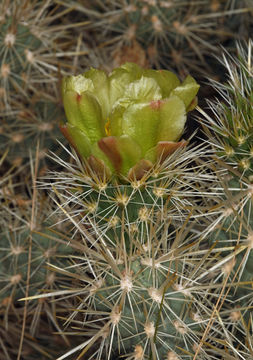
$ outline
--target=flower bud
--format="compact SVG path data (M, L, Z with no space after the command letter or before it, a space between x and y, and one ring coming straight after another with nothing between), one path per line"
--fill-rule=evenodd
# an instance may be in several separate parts
M113 70L108 76L104 71L92 69L81 75L64 78L62 87L63 101L67 118L67 124L62 127L62 131L81 157L96 171L103 169L108 174L119 176L122 175L131 178L139 178L157 161L163 160L179 147L187 145L185 141L178 141L183 133L186 120L186 114L196 106L196 95L200 87L190 75L181 83L174 73L166 70L152 70L143 69L134 63L127 63Z

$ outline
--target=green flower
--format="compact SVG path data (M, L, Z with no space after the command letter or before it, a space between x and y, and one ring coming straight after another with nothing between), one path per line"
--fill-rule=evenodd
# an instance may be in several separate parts
M199 86L193 78L189 75L181 84L175 74L166 70L159 70L143 69L134 63L127 63L115 69L108 75L102 70L92 69L81 75L68 77L63 80L62 88L63 100L68 122L61 127L64 134L75 148L81 157L85 159L93 170L98 173L103 172L110 175L121 175L131 178L139 178L157 162L162 160L178 147L185 145L185 141L178 141L184 130L187 111L192 110L196 104L196 96Z

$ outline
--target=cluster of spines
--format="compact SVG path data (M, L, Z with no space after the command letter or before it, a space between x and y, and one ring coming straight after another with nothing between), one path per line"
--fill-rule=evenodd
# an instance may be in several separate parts
M154 65L158 67L172 67L183 75L189 71L199 73L202 68L203 74L212 73L205 59L212 51L217 53L219 44L230 38L234 38L234 31L233 26L234 18L239 19L243 23L244 16L249 10L245 3L241 3L239 8L233 4L229 7L227 2L207 1L203 0L185 1L122 1L115 3L110 1L104 4L99 1L94 2L88 6L81 7L84 14L92 20L90 26L95 29L100 28L105 39L104 43L109 46L113 54L115 67L126 61L139 62L141 66ZM80 5L73 1L71 5L80 11ZM103 44L100 37L99 42Z
M203 242L201 241L194 251L191 260L185 258L184 253L180 253L178 261L184 264L182 271L174 272L169 274L174 285L179 285L184 283L185 279L196 281L195 272L188 273L189 269L194 267L201 259L201 257L205 252L210 254L208 265L196 267L196 271L203 270L205 275L210 269L213 275L211 286L204 275L202 279L201 285L197 284L200 295L200 297L193 297L194 301L199 301L207 307L203 306L203 322L201 326L208 330L210 336L200 337L196 329L187 333L181 323L173 324L178 326L177 330L181 337L187 339L186 348L180 349L181 344L178 343L178 348L166 349L166 356L170 360L190 358L217 359L217 353L221 359L226 359L226 355L230 354L236 357L238 352L247 359L251 359L252 349L252 341L250 335L252 320L250 315L250 310L252 305L251 286L251 276L250 263L245 261L249 258L251 253L250 232L248 233L249 225L252 214L252 195L251 174L252 164L248 165L248 160L242 162L237 168L235 165L235 157L230 157L228 164L228 168L232 166L232 172L236 177L240 178L240 183L235 186L230 183L225 186L222 182L214 185L214 177L197 171L197 172L188 173L180 170L175 182L172 187L168 191L168 186L175 180L174 173L169 182L158 181L155 175L151 182L148 181L145 185L148 196L142 199L140 195L144 188L138 184L128 184L129 191L126 194L121 192L122 187L107 186L107 190L103 188L104 183L95 181L89 178L88 184L82 185L83 177L87 178L91 175L80 173L74 173L75 179L73 180L73 173L69 178L69 183L64 184L65 178L65 174L57 179L59 186L53 187L58 195L61 189L67 189L67 194L61 195L58 204L75 226L75 237L80 231L83 238L79 241L70 239L74 250L82 249L81 255L73 252L72 265L74 266L67 267L65 261L57 262L58 256L51 257L50 260L54 265L50 269L59 272L65 280L53 290L47 286L42 290L50 293L46 294L40 294L43 287L42 282L37 282L33 287L34 290L40 293L38 304L33 302L29 302L30 316L33 320L29 323L30 329L25 331L35 334L39 321L42 323L41 330L46 327L42 313L52 314L49 310L51 303L48 308L45 298L50 298L62 294L63 297L68 296L73 293L74 300L68 303L56 301L59 310L62 303L64 309L76 308L73 315L68 316L65 311L62 312L66 318L66 332L76 335L79 333L89 337L87 341L78 345L75 349L82 352L94 343L101 343L98 347L94 346L94 350L90 357L100 359L109 351L113 352L115 348L113 341L120 332L122 327L117 334L117 321L121 319L117 303L108 316L110 321L110 326L114 325L114 334L109 333L109 326L107 320L101 319L100 316L101 296L110 301L112 298L115 303L115 298L109 294L113 286L123 294L132 291L131 280L131 274L122 281L122 277L126 271L122 270L122 263L131 272L131 265L137 257L137 263L140 263L140 257L143 257L141 265L148 271L155 274L154 278L159 278L157 269L154 265L158 255L151 250L157 245L160 250L159 244L163 244L167 241L163 234L169 234L177 239L175 242L179 246L183 236L173 233L175 227L188 227L193 230L193 223L184 225L184 219L191 215L191 210L198 207L200 198L203 197L205 191L205 201L210 202L210 197L217 196L222 202L222 206L211 209L210 213L213 220L207 231L212 232L216 223L219 236L214 240L220 242L221 247L210 250L203 249ZM15 101L11 103L12 108L9 112L16 117L16 105L23 95L28 103L27 93L28 86L29 84L29 94L34 92L39 96L42 92L45 96L47 91L43 88L38 88L32 83L26 83L25 92L21 89L19 81L25 82L25 77L13 77L10 83L10 72L8 67L4 66L1 69L2 79L4 87L0 89L0 94L2 94L3 103L0 102L1 111L9 103L11 87L15 83L15 89L20 91L19 98L13 97ZM148 350L156 354L159 359L159 351L160 343L156 341L159 335L158 327L150 321L142 324L146 343L136 345L127 351L130 359L139 360L146 356ZM82 302L80 304L80 293L85 282L90 286L90 291L83 298L83 302L90 301L93 306L97 307L94 314L94 309L84 309L87 320L87 327L85 332L82 328L83 322L81 307L84 306ZM151 38L156 40L155 44L161 43L163 38L163 28L160 19L156 15L151 19L152 25L151 31L156 31L155 36ZM15 135L20 135L13 139L20 142L20 139L29 138L31 134L28 130L32 127L37 128L37 117L36 121L29 123L29 128L20 127L20 132L17 131ZM37 249L34 254L37 255L40 247L36 238L39 237L40 241L46 237L50 236L47 231L39 231L41 234L34 234L29 227L28 231L33 243ZM225 237L228 236L231 241L233 240L230 253L226 247L224 250L219 237L225 227ZM2 302L1 311L11 317L15 316L12 305L8 300ZM12 203L9 209L12 214L14 212L13 207L22 204L26 206L30 200L16 198ZM137 32L133 33L134 28L132 26L130 33L133 50L140 50L140 46L136 40ZM34 64L35 59L31 50L26 50L25 54L30 70ZM219 281L222 277L222 282L227 277L231 282L230 286L231 290L226 297L227 291L220 292L221 286L227 286L224 281L221 285ZM147 295L153 296L152 301L159 305L158 300L161 298L156 291L152 291L152 285L146 293ZM181 55L178 57L179 61L178 69L185 71L185 66L181 62L186 60L177 48L174 55ZM201 195L201 186L205 183L209 183L211 182L214 190L211 196L205 189ZM146 6L150 9L158 5L158 1L143 1L143 7ZM10 351L6 348L2 347L4 354L7 358L6 353L10 357L17 352L17 348L14 352L14 345ZM175 23L173 28L177 30L177 37L179 42L180 35L186 36L180 32L181 30L180 23ZM13 278L13 283L10 288L14 295L17 288L21 283L14 282L19 278ZM22 253L19 248L14 247L10 252L11 256L18 256ZM5 140L13 135L5 126L3 131ZM216 1L212 1L212 8L214 12L220 11L219 5ZM200 59L196 59L196 52L194 58L197 62L191 61L192 69L197 69ZM26 232L20 229L15 229L14 233L22 240L22 235ZM6 40L10 50L14 37L8 35ZM245 147L236 150L236 156L241 156L242 152L245 156ZM118 263L114 263L110 256L118 252L121 254L117 256ZM219 320L213 320L212 316L217 308L219 311ZM44 125L39 141L43 144L46 124ZM87 280L87 275L92 269L94 277L89 283ZM104 279L104 289L101 290L101 282L97 279L100 274ZM0 327L1 334L6 330L6 323L1 322ZM73 329L69 330L68 325L73 325L81 328L73 333ZM1 200L1 206L9 198L6 192ZM186 249L191 243L191 237L189 234L185 243ZM54 76L50 78L50 85L56 86L56 79ZM192 346L193 340L200 339L198 348ZM122 350L122 355L125 355L124 341L119 340ZM238 239L238 234L241 234L239 249L234 245ZM223 192L224 187L226 190L226 196L230 196L229 200L224 201ZM16 332L22 336L22 331L20 321ZM187 153L181 154L176 153L174 160L179 154L182 160L184 155L188 160ZM127 45L128 40L120 36L118 39ZM111 205L112 213L106 213L108 203ZM198 223L192 233L197 233L201 225ZM173 206L169 206L164 197L169 197ZM228 108L233 106L236 101L231 98ZM153 47L153 55L157 56L158 47ZM45 273L44 264L50 258L43 258L43 274ZM216 300L222 298L221 305L216 307ZM131 213L134 208L134 217L130 219L127 215ZM182 293L182 287L179 286L176 291L177 294ZM183 295L185 302L188 311L188 303L187 296ZM237 194L236 199L237 203L235 204L231 194ZM159 4L165 9L166 2L160 1ZM108 2L104 5L108 8L115 3ZM50 68L53 72L57 70L54 63ZM90 246L82 246L84 241L89 241ZM51 356L59 356L52 348ZM26 358L33 357L27 349ZM101 199L101 206L97 207L97 199ZM124 239L127 240L128 247L123 247ZM168 217L168 211L170 216L165 227L166 219L166 212ZM158 66L161 66L161 59L156 59ZM218 222L216 216L219 212L221 222ZM161 251L165 257L169 249ZM41 354L46 352L46 348L41 347ZM237 116L240 112L238 109L247 109L243 106L237 109ZM175 171L178 170L179 163L175 163ZM17 216L23 219L24 213L22 209L22 215L18 214ZM52 331L58 329L54 322ZM68 355L75 354L75 351L70 350ZM226 344L223 348L221 344L224 344L224 336L226 340ZM167 168L162 175L166 178ZM10 238L12 234L10 231L6 236ZM78 275L71 271L76 268ZM215 295L208 294L214 289ZM196 157L201 157L199 153L194 153ZM145 303L151 304L150 298L148 299ZM109 270L104 271L105 265L107 265ZM236 300L235 307L230 305ZM80 287L78 287L78 281L82 281ZM59 286L63 286L64 290L59 290ZM250 144L250 139L247 138L247 144ZM131 202L134 199L134 204L128 206ZM86 196L82 196L85 188ZM49 337L45 336L45 340L49 341ZM133 289L139 289L138 284ZM195 320L200 321L200 318L195 317ZM34 77L35 82L40 78ZM169 265L165 263L167 271ZM122 228L125 237L122 237ZM50 96L51 101L55 95ZM21 184L16 184L18 189ZM219 257L219 252L224 255ZM10 16L10 8L7 15ZM149 54L152 55L152 47ZM192 54L188 54L192 60ZM154 203L148 201L154 199ZM140 36L137 40L142 41ZM104 23L104 19L99 15L102 20ZM117 344L116 353L119 347ZM203 51L202 44L200 50ZM160 226L155 225L160 222ZM109 266L115 264L113 268ZM24 351L28 347L24 346ZM189 62L186 67L189 68ZM198 178L196 187L196 178ZM240 306L237 309L236 304ZM128 320L128 314L125 319ZM10 322L10 328L13 328ZM64 0L59 3L63 4ZM36 129L33 134L37 133ZM200 218L201 214L196 217ZM71 282L67 281L72 278ZM240 305L242 300L243 306ZM15 309L16 315L18 310ZM42 5L38 2L38 6ZM249 113L248 109L245 113ZM13 123L13 127L17 124ZM3 207L4 211L7 207ZM30 216L32 212L30 208ZM213 244L211 241L211 249ZM114 273L117 268L119 270ZM179 283L175 283L178 279ZM33 61L32 65L29 63ZM97 333L99 329L99 336Z
M204 359L213 359L212 351L207 347L211 344L221 355L227 351L219 347L219 338L226 328L226 339L229 344L229 330L224 319L217 319L214 308L217 301L221 300L229 307L218 280L223 272L224 258L211 250L201 247L201 228L199 203L207 194L205 188L208 182L219 200L220 194L213 184L217 183L217 178L212 176L207 168L208 161L200 161L200 165L196 165L197 158L205 158L200 147L180 149L170 157L163 166L155 167L143 181L118 184L97 177L73 154L76 165L69 164L58 158L60 165L66 167L67 172L48 174L56 196L55 201L67 217L74 225L76 235L81 234L84 242L79 246L80 255L73 256L73 267L61 269L57 265L54 269L74 279L79 279L83 286L77 284L69 289L30 297L30 299L58 296L72 295L74 303L72 312L65 320L65 333L69 334L69 326L78 328L77 333L83 333L88 336L87 340L58 358L63 359L80 351L79 359L94 345L93 358L101 359L104 354L133 356L135 360L140 356L152 356L157 359L164 357L182 359L186 358L193 359L196 353ZM197 349L194 345L196 341L200 344ZM175 331L180 342L174 337ZM78 299L74 296L78 293Z
M225 84L221 84L218 82L212 82L219 96L216 102L209 102L209 107L213 112L213 116L206 115L205 126L211 130L208 135L210 142L214 133L213 146L217 154L226 164L231 166L250 182L252 181L253 161L253 112L252 108L253 94L253 79L252 64L253 55L252 51L253 43L250 39L247 45L239 44L237 47L238 52L237 57L224 53L222 62L226 69L228 74L228 78Z
M105 354L109 359L118 354L132 356L137 360L139 355L152 356L156 359L169 358L182 359L186 358L193 359L196 348L196 344L200 344L198 351L205 358L212 359L211 353L206 345L213 342L218 346L222 327L220 320L214 317L212 326L206 330L206 335L202 342L202 336L209 323L213 308L220 297L220 287L215 280L218 276L212 269L221 270L222 261L219 265L213 262L211 251L207 249L200 251L199 246L198 235L193 236L188 231L186 222L181 230L177 230L172 227L158 240L156 236L156 231L161 225L156 223L150 243L141 245L138 241L131 240L127 251L124 240L118 239L115 244L108 244L105 238L90 237L89 244L84 242L80 246L80 255L73 256L73 266L63 269L54 267L54 269L79 282L68 290L52 291L46 294L36 295L29 299L57 296L64 297L67 292L73 299L74 304L70 314L65 320L65 334L85 334L88 339L57 359L64 359L79 351L78 360L82 357L93 343L95 349L91 358L102 359ZM86 229L81 229L83 236L87 237ZM77 331L68 331L70 326Z
M56 102L51 102L41 100L43 101L36 101L33 103L16 111L12 116L4 117L0 129L0 151L8 150L8 161L12 164L20 165L28 162L31 155L34 156L38 147L39 147L39 151L38 155L40 159L40 166L44 165L44 166L48 165L48 161L46 159L46 155L50 150L59 153L61 149L55 141L56 137L63 142L64 140L59 129L59 123L64 117L63 111Z
M71 251L66 242L66 236L59 228L52 230L49 225L56 222L53 218L51 224L47 219L48 213L52 212L52 205L49 199L42 194L38 194L36 190L30 188L30 183L34 183L35 174L29 175L25 166L20 166L18 170L14 167L0 178L1 187L0 196L0 296L0 331L1 335L0 348L0 359L31 359L40 354L43 360L53 355L57 356L63 347L69 346L69 342L64 335L52 336L52 331L60 331L60 326L58 316L64 314L67 307L67 300L55 305L43 299L32 303L17 301L22 297L41 292L57 289L61 286L65 286L65 278L55 274L53 270L47 268L47 262L52 261L60 267L65 267L68 261L67 256ZM24 177L26 171L26 181L17 181L18 177Z
M136 190L134 184L112 187L94 180L88 173L80 173L82 166L77 158L78 171L68 164L69 178L65 178L63 173L55 178L54 187L56 194L60 194L61 207L90 244L84 251L82 266L76 265L84 273L90 269L95 279L86 279L87 287L84 291L85 301L81 302L87 325L86 333L94 333L94 320L101 330L79 346L59 358L62 359L80 350L79 359L84 354L91 343L102 340L101 344L93 355L100 359L104 351L132 356L135 360L140 356L152 356L158 359L167 352L167 357L185 358L197 359L199 355L206 359L212 359L213 354L203 348L211 346L222 359L228 354L235 357L238 351L246 357L250 358L251 347L249 334L252 328L252 322L250 311L252 304L251 288L252 276L250 261L252 249L252 187L247 174L238 166L228 163L225 170L218 164L226 164L226 159L219 160L221 154L219 145L213 140L213 147L217 160L215 172L217 176L216 182L209 174L209 197L200 192L202 182L200 179L197 187L199 194L209 206L200 209L209 208L208 215L198 213L197 219L202 217L208 225L203 227L203 222L192 225L192 232L199 235L193 263L195 267L199 256L205 252L210 255L201 276L200 264L193 270L191 284L204 279L206 283L199 285L198 296L204 288L203 299L198 298L198 303L204 310L204 320L198 322L201 329L194 330L189 337L196 340L195 335L201 333L198 348L193 350L186 340L185 324L177 329L184 344L177 344L176 348L172 347L162 337L171 337L163 331L161 336L158 324L151 316L150 321L144 322L139 313L154 314L154 305L163 304L158 312L159 319L169 306L166 302L167 292L163 292L148 282L149 274L153 281L158 281L157 253L151 252L162 244L168 243L171 251L162 249L162 258L169 260L173 246L169 241L169 234L179 223L177 218L168 213L169 208L161 205L161 197L153 197L153 205L148 213L144 211L148 208L147 194L153 194L154 184L160 190L164 187L177 215L181 214L174 197L176 192L171 179L162 187L159 181L159 175L163 179L171 174L174 179L173 167L169 166L156 177L151 177L140 189L143 200L134 202L134 194ZM173 274L182 285L188 277L187 272L191 267L183 255L183 272L169 272L172 262L164 263L167 278L172 281ZM216 139L222 139L223 133L217 129L230 123L227 117L222 124L222 118L217 123L213 120L212 129L217 134ZM69 324L84 324L78 319L80 307L75 310L66 320L66 330ZM232 108L236 108L238 99L237 89L229 84L228 92L233 98L229 104ZM244 119L250 123L248 100L249 89L244 95L246 113ZM181 286L177 288L176 294L183 293L184 308L188 309L188 304ZM225 338L224 347L220 347L219 339L215 344L215 333ZM128 339L136 339L135 348L128 348ZM208 178L202 174L195 174L195 186L198 175L207 182ZM140 306L136 298L138 291L143 293L139 296L143 301ZM134 265L137 261L141 270L134 272ZM190 209L198 208L194 203L187 203ZM191 242L188 235L184 246L190 246ZM177 169L180 179L182 175L178 160ZM166 227L166 215L170 217L170 225ZM127 216L128 212L134 214L134 220ZM239 99L242 99L242 86L239 90ZM208 274L213 276L211 282L207 282ZM230 107L223 107L225 116ZM184 184L191 185L190 176ZM128 195L126 190L129 186L133 188ZM214 342L208 343L208 333ZM130 321L132 329L128 329L126 324ZM180 241L176 241L177 245L180 253ZM160 213L160 219L155 217L155 213ZM128 204L132 200L131 208L127 208ZM108 216L111 209L114 216ZM183 197L187 196L186 186ZM228 138L224 137L224 141L232 141ZM148 285L145 293L145 280ZM195 192L194 198L200 200ZM180 225L186 217L182 216ZM220 313L217 321L216 311ZM248 87L249 73L246 78ZM176 153L175 157L180 158L180 154ZM185 157L185 148L181 152ZM202 236L197 229L202 229ZM119 232L115 231L119 224ZM123 193L118 189L125 189ZM132 302L128 302L131 295ZM211 143L210 132L208 134Z
M36 148L38 143L40 147L40 155L43 156L47 149L57 148L55 139L60 137L58 126L59 121L65 119L60 105L59 84L61 76L73 71L76 66L73 56L77 57L82 53L75 42L76 37L71 35L69 30L72 25L66 21L72 9L66 9L53 0L45 2L40 0L36 4L31 0L25 2L19 1L3 1L0 6L0 114L1 118L0 133L0 154L9 148L8 159L13 164L20 165L20 161L28 161L30 154Z
M253 324L251 313L252 303L252 289L253 271L252 267L253 231L253 196L252 173L253 169L252 154L253 119L252 107L253 85L252 60L252 41L250 40L247 45L238 43L238 53L236 57L225 53L223 57L223 63L227 70L228 78L225 84L214 83L218 98L216 102L209 102L209 107L214 115L207 115L201 109L201 113L205 115L205 119L202 119L208 139L213 148L216 161L215 172L222 168L228 173L225 177L220 177L215 186L216 192L220 194L220 198L217 202L218 197L209 212L210 218L205 232L209 242L209 246L213 246L226 258L230 259L227 264L228 281L231 285L228 289L228 297L235 305L233 316L237 318L237 322L232 326L233 332L233 346L247 359L252 352L252 345L249 334L252 332Z

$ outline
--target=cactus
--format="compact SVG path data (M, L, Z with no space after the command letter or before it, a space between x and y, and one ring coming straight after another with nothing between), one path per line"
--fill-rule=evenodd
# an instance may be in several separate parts
M196 102L195 96L199 87L190 76L181 84L174 74L164 71L143 70L135 64L128 64L114 70L109 77L103 72L93 69L81 76L67 78L63 83L63 99L66 109L68 121L66 125L62 125L62 130L80 156L80 160L76 159L80 166L78 169L68 164L68 173L62 174L63 181L57 179L57 189L68 184L70 191L67 196L72 195L65 204L73 206L72 210L83 214L82 224L93 227L95 232L100 229L111 239L116 236L119 238L123 227L127 231L130 223L143 228L142 222L151 215L158 218L165 207L172 217L179 220L188 215L198 193L192 190L192 182L203 182L205 177L202 166L189 169L188 164L201 154L198 149L187 148L185 140L177 141L182 133L186 118L186 111L194 107ZM169 154L172 154L165 165L161 164ZM141 242L148 241L148 234ZM170 202L165 201L169 194ZM103 84L99 83L101 77Z
M64 236L58 225L58 230L49 227L57 222L47 218L48 214L52 212L52 204L51 200L34 190L32 200L25 192L30 186L29 172L20 166L18 172L15 168L4 176L1 182L0 202L1 206L0 233L0 316L6 329L11 326L11 319L17 315L18 323L22 317L22 310L28 318L27 325L29 322L29 336L35 336L38 332L40 325L46 318L51 327L55 330L59 330L58 320L55 315L63 312L64 304L60 305L55 309L54 305L50 304L45 301L41 301L31 304L26 303L24 307L21 307L18 299L25 296L52 289L56 289L60 286L64 284L64 279L58 276L51 270L47 269L47 262L54 258L54 263L60 267L66 266L67 262L67 257L72 251L66 242L66 236ZM18 178L24 178L24 171L26 171L26 184L19 182ZM35 182L36 172L32 171L33 185ZM26 192L29 193L30 189Z
M250 8L244 1L228 4L228 1L190 0L165 1L161 0L149 1L128 1L122 0L117 2L109 1L102 3L98 0L91 3L87 2L83 5L73 0L60 2L65 5L76 9L79 14L85 14L87 18L92 20L90 26L94 31L94 38L98 32L100 36L97 40L99 47L108 46L113 56L114 66L118 66L127 61L136 62L142 66L148 65L167 68L179 72L182 77L189 72L199 75L200 70L205 77L207 71L214 76L210 62L210 53L218 53L218 43L226 44L229 39L234 39L236 29L241 25L245 24L245 14L249 14ZM241 36L245 36L245 30Z
M118 240L116 244L107 246L102 239L93 238L92 247L84 243L82 247L82 253L77 256L73 267L64 271L65 275L78 281L72 289L74 306L72 311L65 320L66 334L70 325L73 329L72 334L83 334L87 339L57 359L61 360L79 352L78 359L85 355L89 348L93 346L92 358L99 358L104 355L110 360L120 355L128 355L136 359L144 357L158 359L175 359L193 358L196 348L209 321L213 306L218 296L215 282L210 285L210 277L204 259L210 264L208 260L209 250L200 252L198 245L198 240L189 234L185 223L182 230L175 230L165 234L159 241L156 236L156 232L161 225L157 222L150 225L153 236L150 247L139 244L138 240L132 236L131 243L131 253L127 254L125 249L124 242ZM219 326L219 321L215 319L215 324L212 328L211 336L207 336L205 344L201 346L201 356L206 359L211 352L206 345L210 342L218 344L220 335L216 330ZM55 293L51 293L33 296L29 299L51 297ZM78 290L78 302L75 295ZM137 232L140 238L142 233ZM56 295L61 295L59 291Z
M248 38L252 25L250 0L235 1L177 0L172 2L159 0L81 1L74 0L20 1L3 0L0 5L0 251L0 359L17 360L78 359L177 360L252 359L252 308L253 178L252 131L252 43L238 45L236 54L234 39ZM212 83L217 93L217 100L208 101L207 113L200 109L206 141L199 140L186 117L188 112L196 107L198 84L191 76L186 77L189 71L198 79L207 75L216 78ZM218 54L218 42L226 48L222 63L229 73L226 83L222 84L216 57L210 60L210 52ZM65 78L62 93L68 122L62 112L58 91L58 82L62 75L76 74L91 65L110 72L92 69L81 75ZM148 70L149 65L178 71L181 81L171 72ZM69 151L58 130L59 119L62 132L73 147ZM35 181L49 168L53 169L43 180ZM112 71L112 67L119 66L126 61L136 62L143 67L128 63ZM205 90L210 99L210 86ZM61 148L56 141L64 142ZM28 172L28 162L33 170Z
M0 23L0 46L1 50L0 75L0 90L3 101L0 113L4 113L16 107L15 103L20 102L20 98L28 103L32 93L41 96L51 101L50 93L57 91L57 83L59 75L58 65L56 59L62 59L60 64L62 72L66 74L67 70L71 65L72 58L67 62L66 52L72 43L68 43L68 25L53 26L53 23L62 17L67 12L62 9L58 11L58 7L50 0L46 4L42 1L35 2L29 1L23 2L18 0L16 1L3 1L0 7L1 14ZM46 83L50 83L51 91L45 88Z
M223 57L223 62L229 76L228 81L224 84L214 83L214 86L222 98L221 103L218 99L217 103L209 102L209 107L213 112L214 118L206 116L205 126L215 133L215 142L213 145L219 157L224 159L225 162L239 172L250 182L252 178L253 170L253 164L252 159L253 151L252 144L253 140L252 129L253 126L252 121L253 114L252 105L253 94L252 93L253 82L252 77L252 40L250 40L248 46L248 51L245 51L245 47L241 44L237 45L238 51L237 57L232 57L227 52Z
M67 260L63 257L70 253L70 248L65 244L59 243L59 236L48 230L37 233L31 233L26 230L10 231L8 235L1 234L1 254L0 281L1 285L0 298L0 307L4 314L6 329L9 326L12 313L16 311L21 310L17 302L20 298L43 291L48 291L51 289L57 289L63 281L52 271L46 269L46 263L54 258L54 263L62 267ZM38 333L40 325L45 313L48 321L53 325L50 326L56 330L60 330L59 324L55 314L61 314L63 308L59 303L57 309L49 303L40 300L28 307L28 313L30 326L29 333L33 336ZM15 225L11 222L10 225Z
M229 230L230 226L235 229L237 216L239 223L244 220L245 224L243 227L250 229L253 225L252 221L253 217L252 208L252 188L253 162L252 158L253 128L253 112L252 108L253 92L252 67L252 41L249 42L246 52L243 45L238 45L238 57L229 57L228 54L224 55L223 60L228 72L229 78L225 85L217 83L214 85L224 101L209 102L209 108L213 111L214 117L209 116L202 110L199 111L206 117L201 119L210 142L214 150L220 165L227 169L227 179L223 179L218 186L224 187L226 193L222 203L220 220L224 219L224 228ZM227 205L227 209L223 208Z
M73 40L69 41L69 24L60 23L71 11L58 6L53 0L35 2L30 0L25 2L18 1L2 1L0 5L0 112L1 119L0 130L0 154L9 148L8 159L11 163L20 166L21 162L27 161L30 155L40 142L40 156L45 157L46 150L53 150L58 151L55 139L61 139L58 129L59 118L65 118L59 103L58 84L61 74L67 74L70 68L74 68L72 55L78 56L79 52L73 50L74 45ZM67 54L71 52L71 57Z
M182 146L180 139L184 126L176 123L181 120L181 108L184 113L196 105L194 98L198 89L196 82L190 76L181 85L172 73L143 70L134 64L126 64L108 76L104 72L93 69L81 76L67 78L63 83L63 98L69 123L61 128L78 154L73 153L76 164L70 164L57 157L57 161L66 168L66 172L48 174L56 195L55 202L75 226L75 233L83 236L80 255L73 254L74 267L62 269L56 266L55 270L82 283L68 289L69 296L73 296L73 310L65 319L66 334L68 326L81 327L78 331L87 335L87 340L58 358L63 359L80 351L79 359L94 345L92 357L106 355L109 359L119 355L132 355L136 359L143 356L157 358L193 358L198 343L198 350L203 358L212 356L206 344L213 342L217 347L221 335L219 320L213 319L210 328L210 319L215 302L220 296L220 286L215 283L216 274L210 276L209 272L214 266L210 250L200 248L201 238L199 231L192 231L199 215L198 204L205 195L204 186L216 180L206 170L206 164L198 165L193 160L202 157L204 148ZM119 139L124 136L129 137L133 148L140 147L141 153L132 159L131 148L126 146L123 153ZM177 116L171 116L171 107L166 107L167 116L158 115L163 106L167 105L171 98L181 98L180 107L172 107ZM145 138L130 137L134 134L127 110L132 107L134 112L136 133L140 125ZM158 128L157 118L162 124L162 128L171 130L162 134L163 138L155 137L149 127L152 120ZM28 300L48 298L52 296L64 296L66 290L28 296ZM166 151L151 159L150 150L159 148L161 141ZM149 121L142 125L142 113L135 115L139 105ZM151 164L148 168L143 161L147 155ZM162 82L163 74L172 81ZM114 146L112 139L116 139L118 148ZM131 98L129 88L135 89ZM160 96L155 81L160 85ZM215 264L215 268L221 268L222 260L219 265ZM153 107L154 102L159 102L159 106ZM114 99L114 87L118 89ZM204 332L206 341L201 341Z
M216 244L216 248L220 250L224 256L232 255L229 263L230 273L229 279L232 285L230 292L230 297L235 304L235 313L237 317L234 338L235 347L239 348L243 353L252 351L252 345L248 340L248 329L252 329L252 319L251 315L253 270L252 266L253 222L253 188L252 184L253 178L253 160L252 156L253 132L253 112L252 108L253 92L252 51L252 39L247 46L243 44L237 44L238 53L236 57L225 53L223 57L223 63L227 69L228 77L227 83L223 85L217 82L214 85L222 101L209 102L209 109L213 111L213 116L206 114L203 110L199 111L206 117L201 119L206 133L216 155L217 163L215 171L219 171L220 168L226 169L227 175L221 179L216 185L217 190L220 194L220 199L215 205L215 215L206 232L208 240L210 245Z
M29 278L30 282L29 287L29 292L33 293L38 291L38 289L42 288L46 285L51 286L54 281L54 274L53 274L45 269L45 263L55 256L55 261L57 261L57 256L68 254L68 248L64 245L57 243L57 238L54 233L49 230L44 223L44 229L37 233L35 231L30 233L29 229L11 230L6 227L5 233L1 234L1 284L0 301L4 300L3 296L11 297L12 301L15 302L19 297L24 297L25 292L29 260L29 247L31 247L31 252L30 273ZM15 222L9 221L10 228L15 229ZM59 257L59 264L61 263L61 259Z
M29 106L21 107L19 111L17 109L14 115L3 118L1 129L0 142L0 151L8 150L7 160L11 163L20 165L29 162L30 156L34 157L38 147L39 147L39 151L38 155L40 159L40 166L50 164L49 160L45 155L51 151L60 154L61 148L57 146L55 139L59 139L63 143L65 138L61 134L59 127L59 123L64 117L62 110L56 102L42 101L36 101L35 99L34 103L30 103Z

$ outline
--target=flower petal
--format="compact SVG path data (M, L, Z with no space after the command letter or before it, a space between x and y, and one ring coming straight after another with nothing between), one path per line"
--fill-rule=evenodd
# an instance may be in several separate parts
M132 73L121 67L113 70L109 77L109 99L108 99L111 105L111 108L115 107L115 104L119 98L123 97L126 89L129 84L139 78L139 77L136 78L134 73Z
M172 90L180 85L180 82L176 75L172 72L165 70L159 70L148 69L144 70L144 76L146 76L150 78L152 78L156 81L160 88L162 93L162 97L165 98L169 97L170 94Z
M109 159L117 173L119 173L122 165L122 159L119 150L118 143L116 137L110 136L109 137L105 137L99 140L98 145L99 147L107 157Z
M139 180L144 177L153 166L152 162L149 162L151 161L144 159L142 159L130 169L127 176L130 181Z
M104 163L104 167L105 166L109 169L111 173L115 173L115 171L114 167L112 163L109 159L108 157L100 147L99 144L101 140L105 139L107 138L103 138L98 142L97 142L92 145L91 151L91 155L95 157L93 158L99 159Z
M129 136L123 135L125 136L117 137L111 136L102 138L98 143L99 149L106 155L110 162L113 166L116 173L126 176L130 168L135 164L141 159L141 150L139 146Z
M79 94L86 91L92 91L94 90L94 86L92 80L88 79L87 79L82 75L79 75L75 76L70 76L63 79L62 84L62 93L63 97L64 95L67 91L72 91Z
M63 134L70 143L72 145L79 155L85 159L90 155L91 151L91 144L87 136L78 128L70 124L64 124L66 125L61 125L60 128Z
M95 97L100 105L102 110L102 115L105 120L108 116L111 110L111 108L109 100L109 82L108 75L102 70L91 68L91 69L83 74L83 77L88 80L91 80L94 87L92 91L90 91Z
M126 90L122 99L120 99L120 104L124 104L126 102L127 105L133 101L146 102L153 100L158 100L162 98L161 90L159 86L155 80L154 79L142 76L140 79L132 82L127 86Z
M183 102L179 97L175 96L171 96L163 102L160 108L159 113L159 120L157 132L156 143L160 141L175 141L179 139L183 132L186 120L186 111L185 106Z
M113 111L109 119L109 129L110 135L114 136L118 136L118 137L122 135L122 123L123 115L125 111L125 108L122 106L118 105Z
M142 158L147 151L147 150L151 148L156 145L157 131L158 124L159 118L159 110L151 105L151 103L146 104L135 104L131 105L127 108L123 114L122 123L122 134L130 136L140 147L142 151Z
M188 108L190 104L191 104L197 93L200 87L193 78L189 75L188 75L184 81L183 80L182 84L174 89L171 94L174 95L178 96L184 103L187 110L188 112Z
M133 79L139 79L143 75L144 69L140 67L140 66L135 63L129 62L124 63L126 64L121 65L119 69L123 69L126 72L132 75L130 76L133 76Z
M142 152L140 146L132 139L128 136L124 135L117 138L118 146L122 161L120 172L121 174L126 176L130 168L136 164L141 158L141 154Z
M176 142L162 141L158 143L156 148L157 154L157 160L161 162L163 162L165 159L179 148L181 148L187 146L188 142L189 141L181 140L180 142Z
M84 132L89 139L93 143L99 139L104 136L105 131L101 112L101 108L95 97L91 93L85 92L79 94L72 91L68 91L64 93L63 101L66 114L69 123L74 126L79 128L83 132Z

